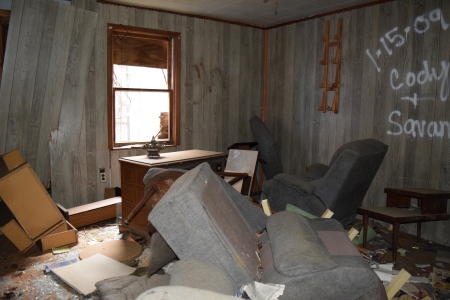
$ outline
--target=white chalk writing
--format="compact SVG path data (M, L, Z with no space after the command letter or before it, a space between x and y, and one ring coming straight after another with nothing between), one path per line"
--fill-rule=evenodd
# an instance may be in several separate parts
M450 137L450 123L447 121L433 121L429 122L425 120L419 120L409 119L404 122L403 125L401 123L394 121L394 116L396 115L401 118L401 111L395 110L391 112L388 118L389 122L395 126L395 131L388 130L386 134L393 135L400 135L403 133L412 135L413 138L417 136L422 137L427 136L431 138L434 137L442 137L446 134L449 139Z
M411 87L417 84L422 85L426 83L435 81L440 82L440 97L441 101L445 101L448 99L449 91L449 83L448 78L450 67L450 62L441 61L440 66L440 70L439 75L435 67L430 68L427 60L422 62L423 66L421 70L417 74L413 72L409 72L401 79L399 79L400 75L397 69L392 69L390 75L390 84L392 89L398 90L405 86ZM417 95L413 96L415 97L410 97L416 99L413 103L416 107L417 103Z
M443 30L446 31L450 25L446 22L441 10L438 8L426 14L416 17L414 24L414 31L419 34L423 34L428 31L431 27L431 22L440 22L440 25ZM399 48L404 45L406 41L406 37L400 32L398 27L394 27L386 33L380 38L380 42L384 50L390 57L393 53L393 47ZM379 49L375 50L376 58L371 54L369 49L366 49L366 54L370 59L375 66L378 72L382 71L376 60L380 57L382 51ZM411 27L409 26L403 30L406 36L407 36L411 29Z
M391 69L389 76L390 87L398 93L411 91L413 95L401 95L399 100L406 101L410 101L416 110L418 104L425 101L433 102L439 97L442 102L447 101L449 94L450 87L449 78L450 62L446 61L442 61L436 65L431 64L425 59L416 70L407 70L403 71L396 68ZM414 33L423 35L428 31L439 26L442 30L446 31L450 26L446 21L440 8L438 8L415 18L412 26L407 26L402 30L397 26L392 28L379 38L379 48L372 52L367 48L365 53L376 68L377 72L382 72L379 61L383 54L388 56L392 56L396 48L400 48L407 43L409 34ZM420 137L446 137L450 138L450 125L449 121L441 120L431 121L410 118L405 121L405 116L402 120L402 113L398 110L394 110L389 114L388 119L390 130L387 130L387 134L395 136L405 134L412 136L413 138ZM429 97L422 97L416 92L417 90L424 91ZM439 96L435 96L434 86L439 88ZM420 86L428 84L424 89ZM429 92L427 88L433 86ZM381 65L387 65L383 61Z
M414 105L414 107L415 109L419 100L423 101L424 100L434 100L434 98L432 97L423 97L419 98L417 95L417 93L415 93L414 92L413 97L405 96L406 97L401 97L401 100L406 100L411 101Z

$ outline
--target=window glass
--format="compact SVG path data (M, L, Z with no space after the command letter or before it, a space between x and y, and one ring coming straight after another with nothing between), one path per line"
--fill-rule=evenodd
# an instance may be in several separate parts
M163 123L169 109L169 92L126 91L115 91L115 109L116 139L116 143L130 143L144 141L149 142L153 136L160 140L167 140L161 133L169 131L168 124Z
M121 65L113 64L113 87L126 88L151 89L168 89L167 73L167 69L144 67Z
M150 142L153 137L169 146L177 146L180 142L180 58L181 48L180 33L114 24L108 24L108 58L107 81L108 105L108 145L109 149L120 148L130 145L143 144Z

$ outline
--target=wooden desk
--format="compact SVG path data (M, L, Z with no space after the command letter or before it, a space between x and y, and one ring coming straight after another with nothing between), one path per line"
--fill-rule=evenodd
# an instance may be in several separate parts
M226 153L200 150L189 150L166 153L160 153L160 158L149 158L145 155L141 156L123 157L119 159L121 170L122 221L124 220L144 196L144 186L143 179L148 170L155 167L164 168L172 168L191 169L203 162L209 162L216 161L220 164L222 169L226 155ZM135 232L140 233L139 231L147 232L148 216L149 212L145 206L127 226L122 222L122 226L126 228L131 227Z
M400 224L409 223L417 223L417 240L419 241L421 232L420 231L421 225L420 227L421 222L445 220L449 220L450 215L445 213L441 214L423 214L419 208L409 210L411 209L392 207L361 207L357 209L357 213L363 215L363 226L364 230L363 237L363 248L366 248L368 221L369 217L382 221L393 224L392 250L393 254L393 262L396 262L397 247L399 230Z

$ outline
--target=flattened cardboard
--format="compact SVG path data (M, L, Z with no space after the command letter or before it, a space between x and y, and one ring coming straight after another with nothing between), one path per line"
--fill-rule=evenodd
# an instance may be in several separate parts
M0 178L6 175L12 171L16 168L25 163L25 161L21 155L20 154L18 150L14 150L10 152L5 154L0 157Z
M53 272L65 282L80 293L87 295L95 291L96 290L95 283L102 280L114 277L129 275L135 271L135 269L101 254L97 254L84 260L63 267L52 269Z
M36 175L29 164L25 164L7 175L0 179L0 196L13 214L15 218L22 228L33 241L52 230L64 222L64 218Z
M54 230L63 232L65 223L64 218L29 164L25 161L16 149L0 157L0 229L13 243L20 251L25 251L32 247L37 241L47 234Z
M68 246L73 245L78 243L78 231L67 221L59 226L51 232L40 239L37 244L41 248L42 252L43 252L59 247L67 245Z
M0 229L11 242L21 251L25 251L32 247L34 244L33 240L31 240L28 236L17 223L15 220L12 220L4 226L0 228Z

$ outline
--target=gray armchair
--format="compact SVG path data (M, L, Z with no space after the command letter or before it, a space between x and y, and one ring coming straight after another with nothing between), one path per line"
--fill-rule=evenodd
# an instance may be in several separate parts
M291 204L313 215L320 216L329 208L334 214L333 218L345 225L353 222L357 213L357 208L361 206L365 195L373 179L379 168L388 149L387 145L375 139L365 139L347 143L340 147L334 154L328 166L321 164L315 164L310 167L305 175L300 177L282 173L277 175L269 182L265 182L263 186L264 193L262 197L268 198L272 210L281 211L285 210L287 204Z
M261 164L266 180L270 180L276 175L283 172L283 168L281 158L274 138L264 123L260 118L255 115L249 121L254 140L258 143L256 147L259 152L259 158L263 160Z

